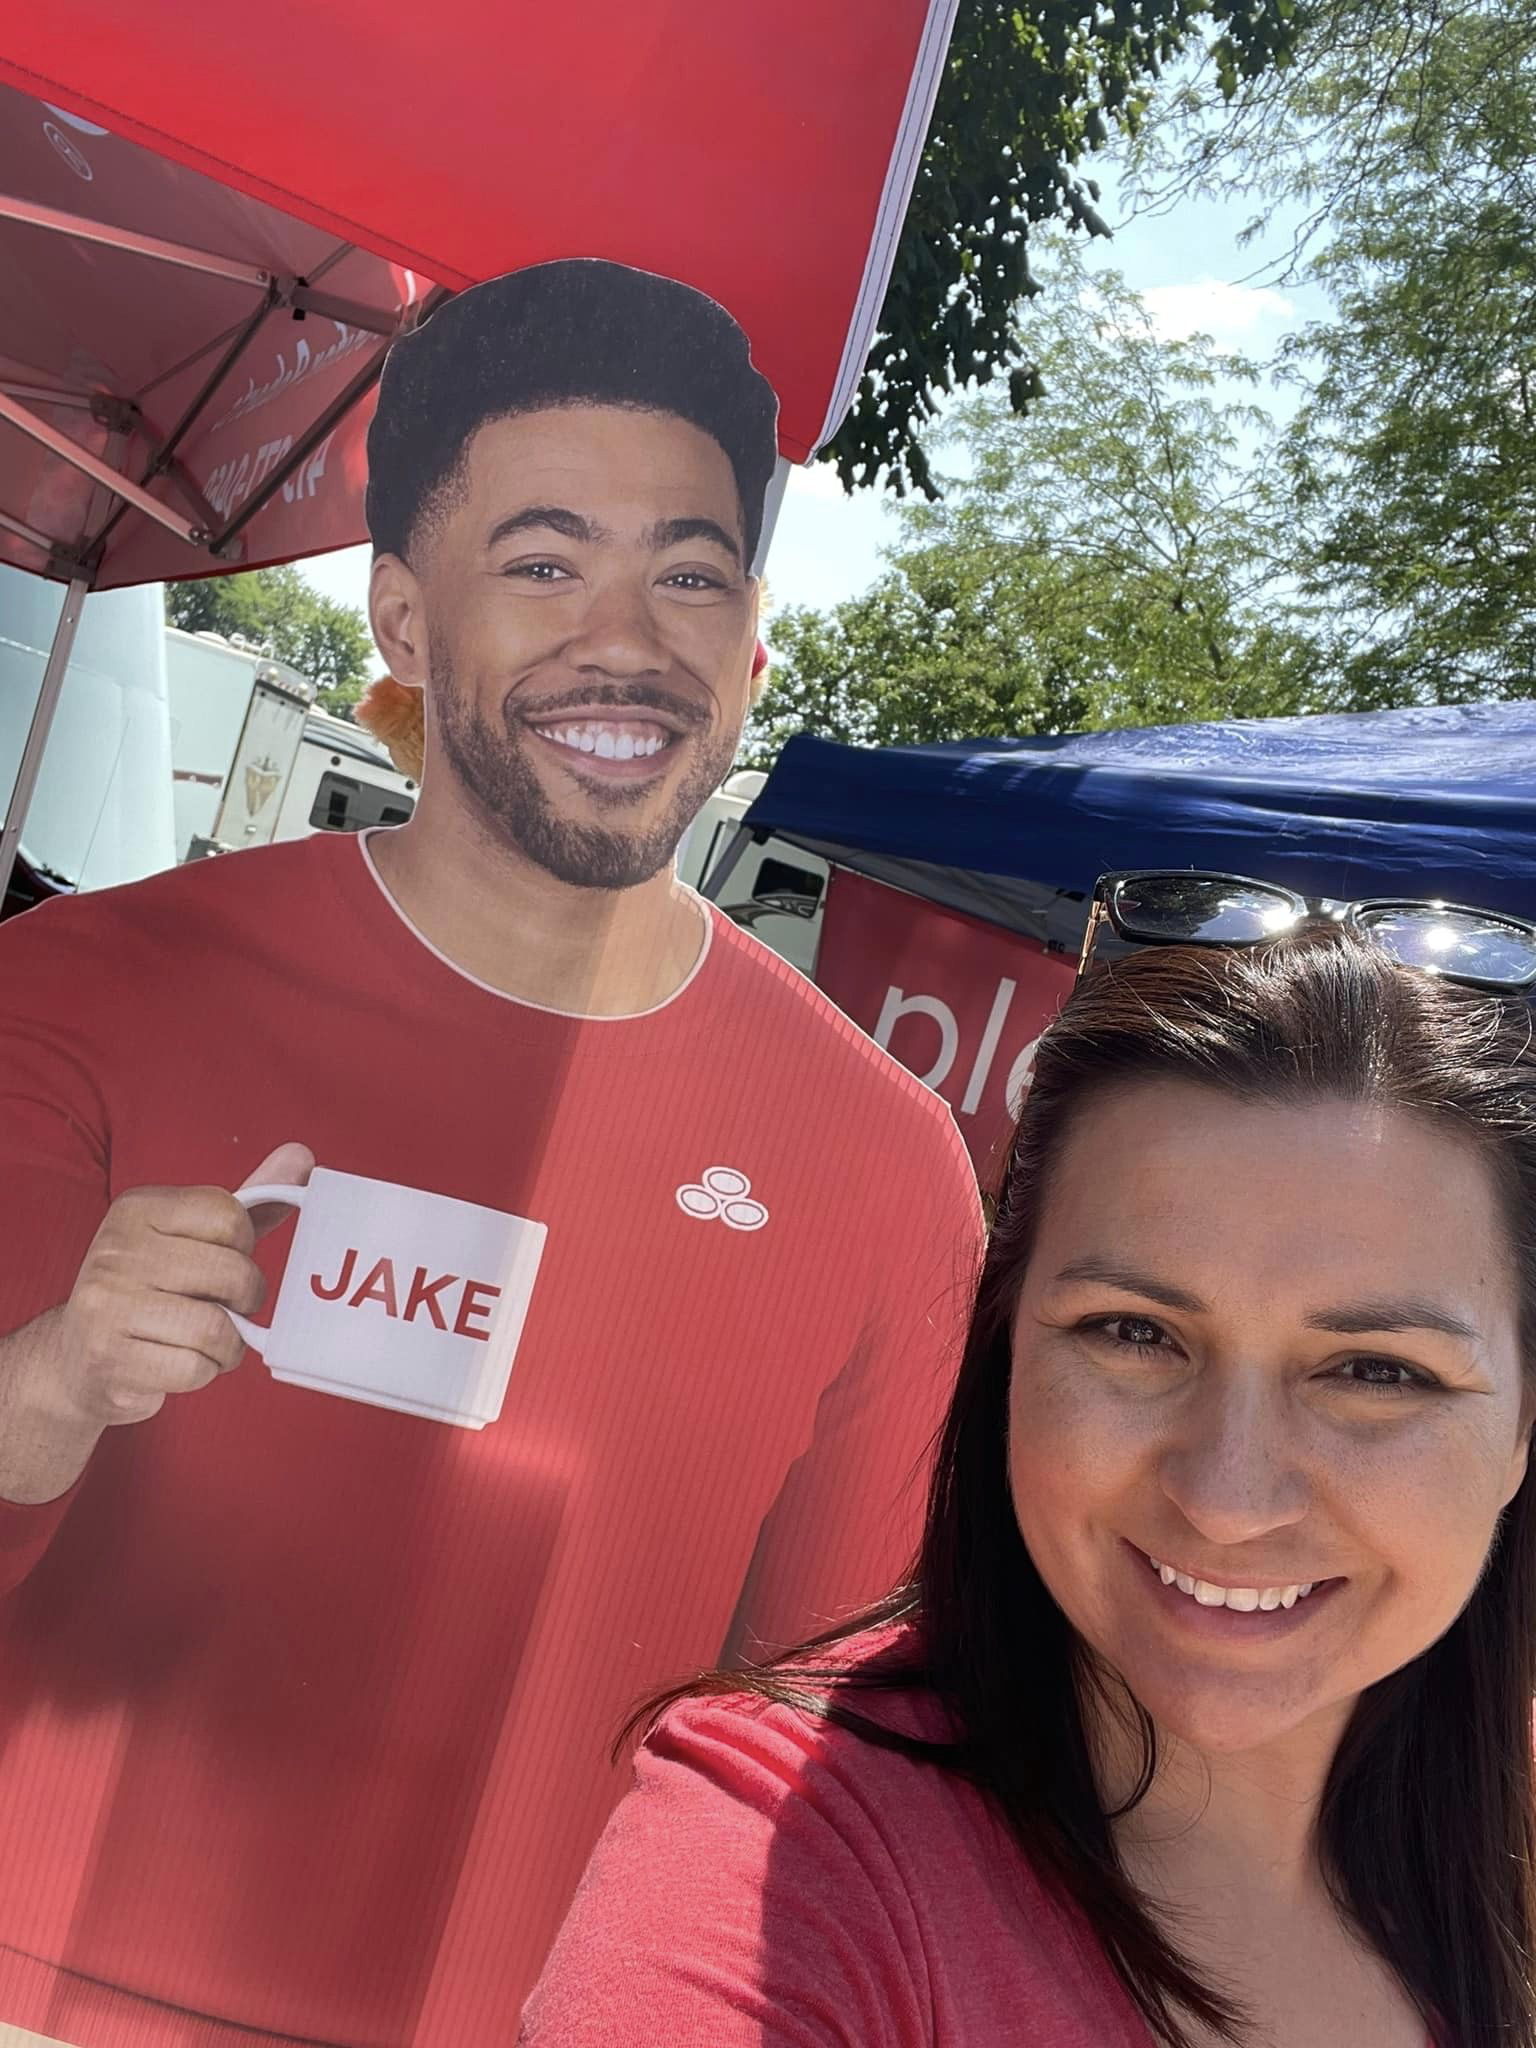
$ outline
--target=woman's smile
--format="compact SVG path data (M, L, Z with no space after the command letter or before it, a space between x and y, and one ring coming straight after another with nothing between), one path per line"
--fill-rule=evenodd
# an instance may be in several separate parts
M1170 1625L1203 1640L1258 1645L1287 1639L1330 1607L1334 1597L1347 1588L1347 1578L1335 1576L1303 1581L1255 1578L1248 1584L1199 1576L1157 1559L1128 1542L1121 1543L1131 1565L1136 1596L1152 1603L1157 1614L1166 1616Z

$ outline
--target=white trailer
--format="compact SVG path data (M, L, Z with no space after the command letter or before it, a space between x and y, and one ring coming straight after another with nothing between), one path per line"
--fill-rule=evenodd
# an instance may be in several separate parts
M413 812L418 791L417 783L396 771L384 746L357 726L320 710L312 710L305 720L302 742L281 803L273 837L283 841L319 831L354 831L371 826L403 824Z
M23 866L51 888L91 890L139 878L174 863L167 680L163 644L163 594L159 584L86 595L48 739L42 752L20 843ZM0 565L0 806L9 796L23 765L63 596L63 587ZM20 909L37 894L29 889L10 902Z
M403 823L413 811L418 786L395 770L385 749L361 728L315 708L315 686L290 667L214 634L186 632L165 626L163 590L157 585L88 595L27 817L16 886L7 892L0 916L27 908L45 894L116 885L196 857L329 831ZM0 564L0 809L18 774L60 604L59 588Z
M739 825L768 778L759 771L740 771L729 778L696 816L678 849L678 878L718 900L721 910L808 976L814 969L829 872L827 864L813 855L772 838L736 846Z
M165 628L165 662L170 695L177 859L271 842L315 694L314 685L288 666L211 633L191 633Z

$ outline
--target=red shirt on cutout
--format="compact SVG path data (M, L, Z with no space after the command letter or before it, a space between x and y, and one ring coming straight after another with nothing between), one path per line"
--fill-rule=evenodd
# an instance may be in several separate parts
M243 2048L292 2042L447 2048L505 2040L624 1776L607 1759L619 1722L647 1688L710 1662L747 1632L780 1642L882 1589L900 1570L917 1534L924 1452L947 1398L981 1230L974 1180L948 1111L774 956L713 912L701 963L674 998L640 1018L579 1019L517 1003L453 969L399 916L357 839L325 837L191 865L126 889L49 905L0 930L0 1331L64 1298L110 1199L135 1185L238 1185L277 1143L298 1138L328 1167L464 1199L542 1222L549 1232L500 1420L478 1433L276 1382L257 1360L142 1424L108 1430L79 1485L58 1504L0 1508L0 2019L93 2048ZM677 1195L717 1165L746 1177L768 1220L749 1231L688 1211ZM258 1253L275 1280L290 1233L283 1228Z

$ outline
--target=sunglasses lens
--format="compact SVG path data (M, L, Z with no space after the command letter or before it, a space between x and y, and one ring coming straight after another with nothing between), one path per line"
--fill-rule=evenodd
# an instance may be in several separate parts
M1167 873L1131 878L1118 885L1113 908L1126 931L1146 941L1164 943L1251 944L1287 931L1297 918L1296 907L1288 895L1259 885L1194 874Z
M1425 905L1361 912L1358 922L1397 959L1407 965L1445 975L1514 987L1536 980L1536 936L1505 920L1464 910L1441 910Z

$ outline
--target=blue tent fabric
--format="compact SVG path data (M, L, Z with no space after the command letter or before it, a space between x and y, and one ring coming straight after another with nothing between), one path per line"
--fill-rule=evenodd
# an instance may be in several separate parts
M788 743L744 822L870 871L899 871L907 887L922 868L1017 879L1055 890L1086 892L1102 871L1130 867L1201 867L1272 880L1311 895L1437 897L1536 918L1536 701L1104 732L1022 742L976 741L913 748L861 749L801 736ZM944 900L964 903L951 885Z

